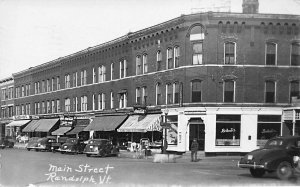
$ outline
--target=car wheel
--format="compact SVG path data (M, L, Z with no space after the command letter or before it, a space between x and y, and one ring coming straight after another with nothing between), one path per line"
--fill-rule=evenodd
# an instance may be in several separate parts
M35 149L36 152L39 152L39 149Z
M265 173L265 170L263 169L256 169L250 168L250 172L253 177L258 178L262 177Z
M284 180L290 179L293 175L293 169L290 163L286 161L282 161L284 162L281 162L278 166L276 170L276 174L279 179Z
M86 154L87 158L88 157L92 156L90 154Z
M27 148L28 151L30 151L30 148Z

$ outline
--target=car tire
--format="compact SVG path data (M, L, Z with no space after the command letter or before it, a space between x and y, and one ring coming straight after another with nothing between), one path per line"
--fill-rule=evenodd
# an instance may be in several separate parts
M293 169L290 163L286 161L282 161L284 162L281 162L278 166L276 170L276 175L279 179L283 180L287 180L291 178L293 175Z
M250 168L250 172L252 176L256 178L260 178L265 174L265 170L263 169L258 169Z
M39 149L35 149L36 152L39 152Z
M26 149L29 151L32 149L28 148Z
M88 157L92 156L90 154L86 154L87 158Z

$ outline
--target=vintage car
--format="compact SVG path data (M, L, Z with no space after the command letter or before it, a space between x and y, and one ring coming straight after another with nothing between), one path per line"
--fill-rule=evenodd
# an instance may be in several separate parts
M29 140L27 144L26 149L29 151L33 149L35 149L36 145L37 146L39 138L40 139L42 138L39 137L33 137L29 138Z
M27 146L27 149L29 152L32 148L33 149L36 151L51 151L51 144L55 142L56 142L56 137L53 136L50 136L42 138L34 139L31 141L30 140Z
M276 175L279 179L286 180L292 177L294 173L296 166L296 162L294 158L300 155L300 136L289 136L287 137L278 137L268 140L263 148L255 150L247 154L241 158L237 165L241 168L246 168L250 169L250 172L253 177L261 177L267 172L271 173L276 171Z
M51 151L54 153L58 151L59 151L59 150L62 144L63 145L65 143L68 138L69 137L61 137L57 138L57 141L51 143Z
M4 138L0 140L0 148L3 149L7 147L9 148L13 148L14 146L14 142L15 142L12 137L7 136L5 137Z
M63 154L64 153L82 153L85 147L85 146L84 142L80 139L76 138L68 138L64 144L62 144L58 150L59 151Z
M114 146L110 140L104 139L90 139L85 147L84 152L88 158L89 157L92 155L95 156L99 156L104 157L110 155L118 155L119 151L119 149L115 146Z

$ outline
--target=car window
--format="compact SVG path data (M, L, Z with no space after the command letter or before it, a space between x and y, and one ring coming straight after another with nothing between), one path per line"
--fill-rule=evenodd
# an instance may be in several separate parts
M270 140L266 143L265 148L270 148L281 147L283 144L284 143L283 140L279 139L273 139L275 140Z

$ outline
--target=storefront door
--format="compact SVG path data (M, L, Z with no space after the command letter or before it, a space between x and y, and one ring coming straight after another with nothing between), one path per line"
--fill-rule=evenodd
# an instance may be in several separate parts
M189 136L189 147L190 147L193 140L194 139L196 138L198 142L199 146L199 150L204 150L205 140L205 126L202 119L200 118L192 118L189 122L190 129Z

